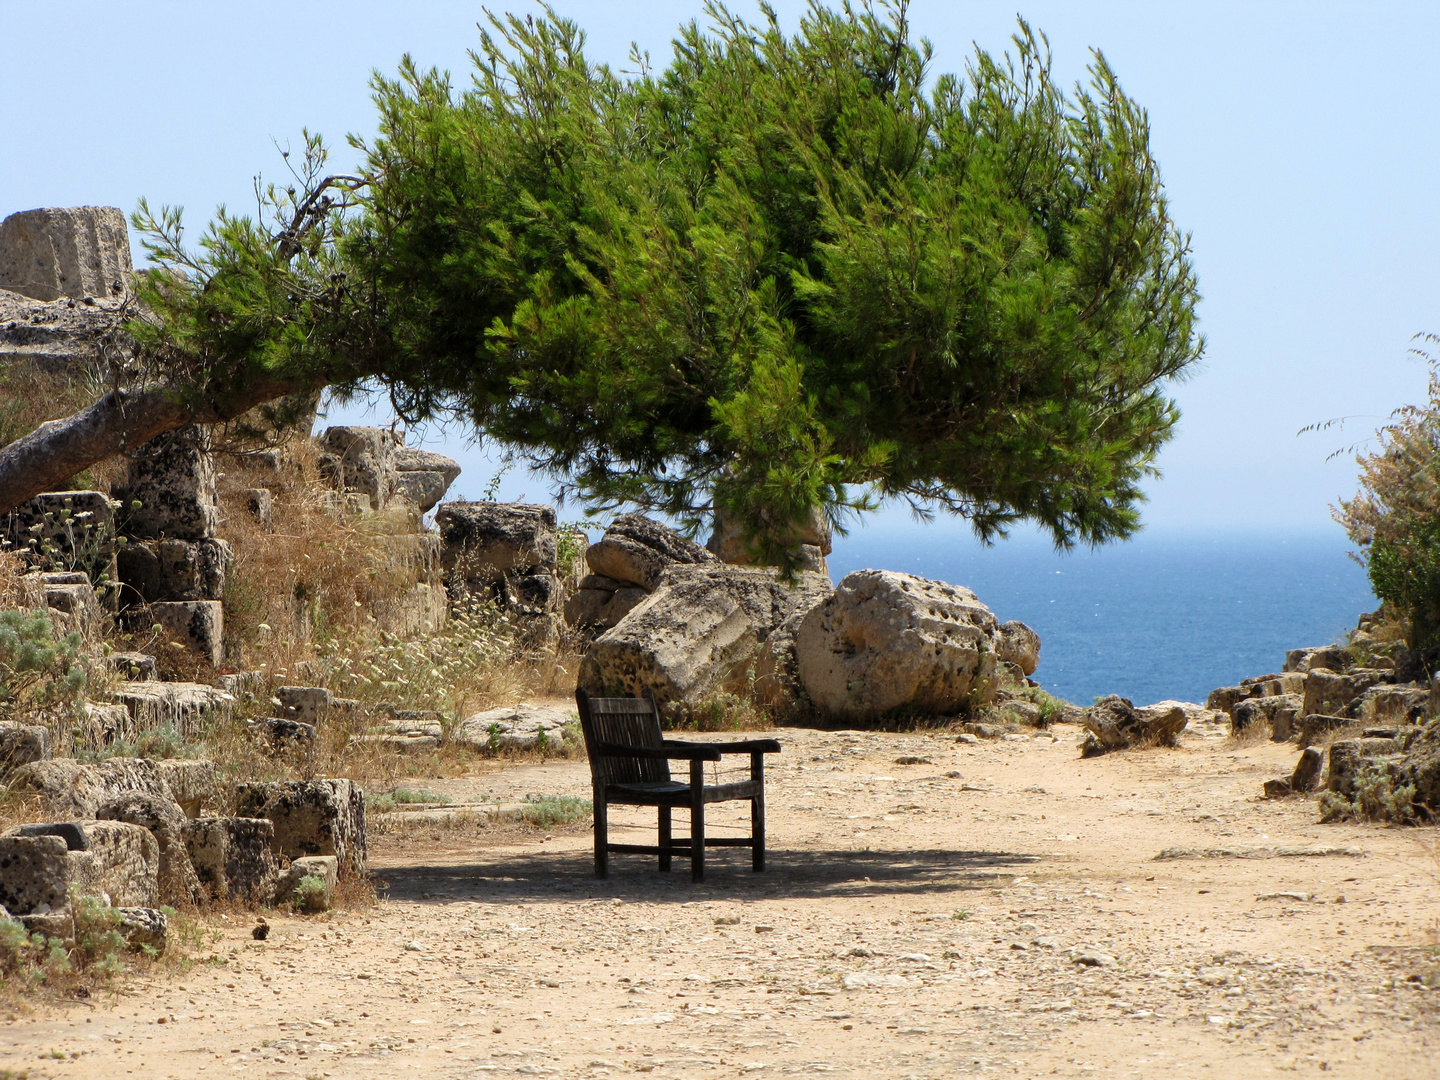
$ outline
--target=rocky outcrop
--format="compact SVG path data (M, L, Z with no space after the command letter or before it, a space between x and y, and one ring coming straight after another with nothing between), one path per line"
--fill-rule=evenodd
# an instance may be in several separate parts
M653 593L616 625L595 640L581 665L580 684L594 695L642 696L648 690L669 716L686 713L716 691L746 692L763 642L798 609L812 606L830 593L830 582L819 575L802 574L796 582L786 582L777 570L728 567L711 558L700 565L670 565Z
M1010 621L1000 625L995 636L995 649L997 657L1002 662L1013 665L1025 677L1032 675L1038 668L1041 644L1040 636L1023 622Z
M1184 709L1178 706L1162 709L1137 710L1129 700L1114 694L1098 701L1088 712L1083 725L1090 734L1081 751L1087 756L1138 745L1175 745L1179 735L1187 726L1188 720Z
M395 456L396 479L395 486L396 496L414 505L422 514L427 513L437 505L460 474L462 468L452 459L438 453L397 445Z
M1257 726L1262 726L1268 729L1272 739L1279 741L1289 740L1294 733L1297 720L1302 713L1303 697L1299 694L1283 694L1274 696L1250 698L1236 703L1231 711L1231 731L1237 734Z
M462 470L456 461L443 455L405 446L403 433L380 427L350 425L329 427L317 439L322 451L319 463L323 475L336 490L359 497L360 512L380 512L400 503L423 515L437 505Z
M624 583L615 579L596 574L590 574L581 578L578 588L567 599L563 610L566 623L577 630L602 632L616 625L650 593L638 585Z
M0 222L0 288L43 302L64 298L117 299L128 291L132 265L125 215L119 208L98 206L62 208L43 208L13 213Z
M366 823L363 790L347 779L322 779L318 780L263 783L241 783L236 789L238 813L273 821L273 845L275 853L292 859L315 855L335 855L342 866L357 873L364 873L367 855Z
M221 539L210 538L198 541L172 539L135 541L121 548L116 557L118 579L127 593L125 599L131 603L137 598L146 602L221 600L234 562L233 552L229 543Z
M969 589L890 571L864 570L849 574L825 601L815 606L799 625L795 648L799 677L810 700L823 716L847 720L869 720L902 708L933 714L953 713L989 701L995 690L999 653L997 620Z
M468 598L489 598L502 610L528 621L533 619L547 629L562 601L558 574L556 516L551 506L478 502L445 504L435 514L442 541L441 563L452 604L462 603Z

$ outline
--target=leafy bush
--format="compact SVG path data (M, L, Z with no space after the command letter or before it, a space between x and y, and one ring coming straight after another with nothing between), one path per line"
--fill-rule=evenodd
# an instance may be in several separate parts
M1353 795L1349 798L1339 793L1328 791L1322 794L1320 802L1321 821L1327 823L1345 821L1378 822L1398 824L1414 824L1417 820L1415 805L1416 787L1412 784L1396 785L1387 765L1381 764L1364 766L1355 779Z
M54 635L49 617L44 611L0 610L0 719L47 723L72 715L82 699L87 681L86 672L80 660L81 637L77 632L58 639Z
M1440 360L1417 349L1431 366L1426 404L1400 407L1377 432L1378 452L1357 454L1361 489L1353 499L1341 501L1332 514L1360 549L1376 595L1393 607L1406 623L1407 644L1419 651L1440 644Z
M521 811L521 817L526 823L543 828L551 828L566 825L589 816L593 811L593 804L588 800L574 797L556 796L535 797L531 796Z

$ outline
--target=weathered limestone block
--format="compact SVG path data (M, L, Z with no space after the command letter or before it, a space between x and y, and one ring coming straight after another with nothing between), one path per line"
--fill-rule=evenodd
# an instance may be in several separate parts
M273 494L268 488L260 487L245 490L241 492L245 508L258 525L267 531L271 530L272 524L274 500Z
M125 822L148 829L156 841L158 854L157 873L157 901L164 904L195 904L201 897L199 881L189 858L185 837L186 813L175 800L138 792L130 792L111 797L103 802L97 811L97 819Z
M123 679L133 681L155 681L157 676L156 656L138 651L122 651L113 653L107 658L112 671Z
M1353 726L1355 722L1353 718L1343 715L1321 714L1306 714L1301 717L1295 726L1297 742L1301 748L1307 747L1330 732Z
M379 599L373 606L372 613L379 631L403 638L424 634L434 634L443 630L449 620L449 598L443 585L420 582L404 592Z
M783 543L789 548L798 550L804 570L828 575L826 557L832 552L832 529L829 519L821 509L813 507L807 519L780 531ZM754 565L756 560L751 551L752 546L741 523L722 510L716 510L714 522L714 530L705 548L726 564L744 566Z
M253 670L218 675L217 679L220 689L229 694L238 702L255 705L270 698L271 675L265 671Z
M363 790L347 779L321 779L308 781L248 782L237 785L237 806L240 813L266 818L274 823L273 842L275 852L292 859L314 855L336 855L342 864L359 873L364 871L367 854L365 812Z
M68 758L36 762L18 769L9 781L12 790L19 794L38 798L44 812L58 819L92 819L105 801L118 795L137 792L171 800L185 807L204 801L213 793L214 766L210 762L187 760L161 761L132 758L111 758L89 766Z
M527 703L478 712L462 721L451 740L455 743L476 750L534 750L542 748L559 749L565 745L567 735L566 724L575 725L577 721L574 713Z
M1429 707L1430 689L1410 686L1375 685L1362 692L1358 712L1360 718L1369 723L1381 723L1385 722L1406 723L1419 719L1425 715Z
M1144 712L1135 709L1130 700L1111 694L1096 703L1089 711L1083 725L1091 735L1082 751L1087 755L1137 745L1173 745L1188 723L1185 711L1178 706L1162 712L1153 708Z
M1412 784L1416 787L1415 802L1440 811L1440 720L1431 719L1409 742L1404 757L1396 769L1398 784Z
M251 730L256 731L277 750L290 745L312 743L318 733L317 728L313 725L286 718L272 717L248 722Z
M52 301L63 297L100 299L117 298L125 294L133 270L124 212L114 207L88 206L64 208L42 208L13 213L0 222L0 288L42 301Z
M194 736L217 723L225 721L232 715L236 698L220 688L198 683L151 681L135 681L118 685L109 695L118 704L125 706L131 717L130 727L121 735L125 738L168 724L185 739Z
M68 903L69 889L72 884L83 890L92 888L96 877L93 857L84 852L74 858L65 837L56 835L17 835L13 830L0 838L0 905L13 916L24 916L36 912L43 914L65 908Z
M435 515L443 545L441 562L448 581L461 583L468 593L482 595L503 578L544 574L554 577L557 557L556 516L552 506L475 502L445 504Z
M1376 684L1387 680L1392 673L1373 669L1352 669L1344 674L1312 666L1305 678L1303 709L1304 714L1348 714L1351 705L1364 691Z
M1302 751L1288 784L1292 792L1302 794L1315 790L1319 786L1325 762L1325 753L1317 747L1308 747Z
M283 686L276 689L275 694L283 711L282 715L286 718L317 726L327 715L331 706L332 694L328 689L320 687Z
M1218 688L1211 691L1207 697L1206 707L1211 710L1232 714L1234 709L1239 702L1260 696L1259 687L1238 685Z
M25 725L13 722L0 722L0 781L23 766L51 758L50 731L42 726Z
M161 628L161 634L167 641L177 643L214 666L218 666L223 658L224 630L222 602L213 600L196 600L153 603L149 609L150 615Z
M1303 694L1306 677L1306 673L1296 672L1281 672L1243 679L1240 686L1251 689L1253 696L1265 697L1292 694Z
M813 608L798 628L796 643L798 671L809 698L824 716L865 721L903 707L940 715L989 700L994 688L997 658L995 636L998 626L993 614L966 588L889 571L863 570L847 575L830 598Z
M0 519L0 539L8 540L23 556L27 565L41 569L62 565L82 573L85 581L114 580L114 563L116 548L114 515L117 503L99 491L65 491L42 493L21 504Z
M830 592L830 582L819 575L802 574L797 582L786 583L775 569L730 567L713 560L703 565L672 565L651 595L593 643L581 665L580 684L593 694L641 695L649 689L668 714L676 715L696 706L715 691L745 692L762 643L796 608L811 606Z
M364 734L352 736L350 742L356 745L369 746L400 753L417 753L437 750L442 744L442 739L438 736L421 734L383 733L381 734Z
M78 722L72 730L73 749L99 750L124 737L124 733L132 728L130 713L122 704L98 704L87 702L82 705Z
M1237 734L1257 724L1268 727L1273 740L1284 741L1290 737L1303 706L1303 695L1296 693L1276 696L1250 698L1236 703L1231 714L1231 731Z
M417 507L422 514L427 513L437 505L461 472L459 464L452 459L441 454L399 445L395 450L396 482L396 495Z
M1307 673L1314 668L1323 668L1336 672L1343 672L1351 666L1352 660L1349 650L1342 646L1322 646L1291 650L1287 651L1283 671Z
M670 528L643 515L631 513L616 517L598 543L589 546L586 553L587 563L593 573L651 590L657 587L664 572L675 564L712 564L720 562L713 553Z
M105 615L95 590L84 573L64 571L43 571L29 573L20 579L20 590L26 607L47 609L54 634L58 637L77 632L85 641L93 641L101 636Z
M206 540L214 535L219 519L215 470L208 435L202 428L190 426L156 437L132 456L127 480L114 493L121 503L120 517L125 531L133 537L147 539Z
M1039 634L1020 621L1009 621L999 626L995 636L995 651L999 660L1015 665L1027 677L1033 674L1038 667L1041 645Z
M564 608L564 616L567 624L576 629L602 632L616 625L648 595L647 591L637 586L623 584L602 576L592 574L582 578L578 589L567 598Z
M369 509L380 511L389 507L395 496L396 480L396 443L390 432L383 428L363 426L335 426L326 429L318 440L329 453L322 461L322 469L337 490L356 492L369 497Z
M119 918L117 929L131 951L151 950L154 955L164 954L168 946L168 916L162 911L152 907L128 906L116 908L115 913Z
M1395 741L1390 739L1359 738L1337 740L1329 746L1327 789L1348 798L1354 796L1356 779L1367 766L1372 766L1385 759L1395 751Z
M86 852L93 861L94 875L86 889L97 894L103 893L115 906L154 906L157 901L159 851L156 839L148 829L125 821L107 820L81 820L20 825L9 831L6 836L29 837L59 836L66 844L68 852Z
M304 912L313 913L331 909L338 878L338 858L332 855L295 858L280 876L277 884L275 901L276 905L289 904ZM311 881L318 881L320 886L317 890L310 885Z
M270 820L242 817L208 817L188 821L185 827L185 841L190 859L202 887L216 900L235 900L245 903L264 904L272 901L279 870L273 853L274 827Z
M234 559L231 544L218 538L199 541L165 539L132 542L121 548L116 557L118 579L124 587L122 602L127 604L135 602L222 600Z

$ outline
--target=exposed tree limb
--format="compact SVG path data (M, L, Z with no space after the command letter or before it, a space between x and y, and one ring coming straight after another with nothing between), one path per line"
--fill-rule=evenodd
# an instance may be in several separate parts
M85 468L112 455L133 451L161 434L194 423L218 423L234 419L252 408L287 395L319 388L294 382L259 381L244 387L229 390L223 401L196 399L192 393L157 385L112 390L95 403L70 416L46 422L33 432L0 449L0 513L6 513L41 492L51 491Z

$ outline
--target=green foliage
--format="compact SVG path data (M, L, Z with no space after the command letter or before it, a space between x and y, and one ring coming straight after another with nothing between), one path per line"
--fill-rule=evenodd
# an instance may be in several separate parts
M1431 365L1427 403L1399 408L1376 434L1380 445L1377 452L1357 454L1361 488L1355 497L1334 507L1334 516L1361 550L1375 593L1405 619L1407 643L1416 651L1440 644L1440 359L1415 349Z
M542 828L553 828L563 826L582 819L590 815L593 811L592 803L585 799L561 796L530 796L520 813L523 820L529 824Z
M178 400L209 406L337 383L342 394L375 377L407 419L458 413L600 510L631 504L667 513L697 530L722 509L744 525L763 559L794 568L793 527L821 507L834 523L885 498L907 499L919 514L963 514L986 539L1025 519L1041 523L1060 545L1124 538L1137 529L1140 488L1179 415L1165 390L1203 351L1194 323L1198 294L1186 237L1173 225L1149 141L1149 122L1097 52L1088 84L1068 95L1052 80L1047 41L1021 22L1011 56L977 53L964 75L931 76L929 43L912 40L903 5L831 11L815 3L789 37L767 7L760 26L708 4L709 28L682 26L667 67L625 76L585 59L580 28L559 16L491 18L465 90L405 59L396 77L374 79L379 132L357 177L325 176L326 148L310 134L293 186L258 186L262 222L221 212L191 253L176 210L141 207L134 221L158 270L139 286L146 314L132 324L147 367L175 386Z
M301 878L294 888L292 903L296 910L304 912L313 912L323 910L325 906L326 885L323 878L313 875L308 875Z
M1022 23L1010 58L978 53L965 76L929 77L929 44L911 40L903 9L809 10L796 36L746 22L710 4L711 31L684 26L668 67L627 79L583 57L583 33L566 19L495 19L480 43L472 87L456 92L446 75L404 63L397 78L375 80L381 137L367 149L368 214L344 240L345 249L385 298L399 353L386 372L405 411L422 414L452 405L600 507L632 503L670 513L698 528L718 505L754 527L772 561L786 560L775 538L819 504L836 517L889 495L967 516L986 538L1025 518L1041 522L1061 544L1125 537L1137 527L1138 487L1178 417L1161 388L1201 354L1193 313L1198 297L1185 237L1173 226L1149 143L1148 119L1096 53L1089 87L1068 96L1052 81L1046 42Z
M81 636L74 632L58 639L54 636L49 616L45 611L0 611L0 719L45 722L72 715L82 700L87 681L86 671L80 661Z
M1342 821L1380 822L1398 824L1414 824L1418 819L1415 807L1416 787L1412 784L1397 784L1386 763L1364 766L1355 778L1353 792L1349 798L1336 792L1328 791L1322 793L1320 801L1321 820L1326 823Z

